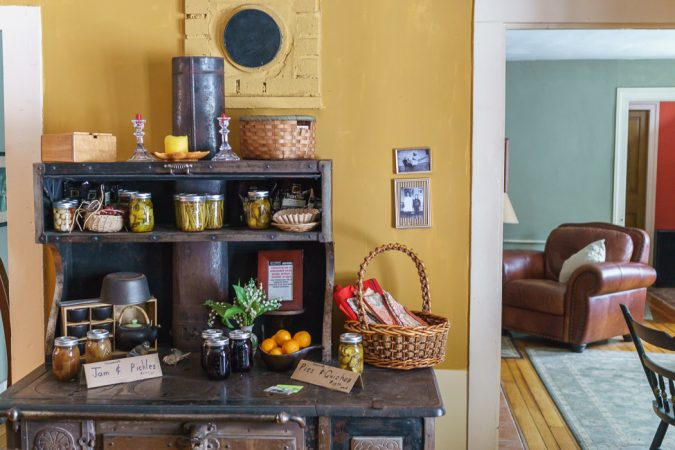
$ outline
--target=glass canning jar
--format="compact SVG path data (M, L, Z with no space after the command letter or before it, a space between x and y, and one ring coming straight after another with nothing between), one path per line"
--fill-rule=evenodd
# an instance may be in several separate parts
M59 381L68 381L77 377L80 369L80 352L78 346L78 342L77 338L69 336L64 336L55 338L54 347L52 354L52 372L55 379Z
M206 360L206 369L207 377L212 380L223 380L229 377L231 371L229 340L227 337L208 338L205 343L207 349Z
M206 229L219 229L223 227L224 223L224 194L210 194L206 196Z
M362 373L364 367L363 356L362 335L355 333L343 333L340 337L340 342L338 352L339 364L340 368L358 373Z
M85 350L85 362L88 363L106 361L111 359L112 349L108 331L101 329L93 329L87 333L87 340Z
M53 214L54 230L60 232L71 232L75 223L76 211L79 203L78 200L72 199L62 199L64 200L57 201L53 203Z
M142 193L138 192L132 194L129 209L129 220L130 230L133 232L149 232L153 230L154 226L154 214L152 201L150 193Z
M129 208L131 200L131 196L138 191L124 190L118 190L118 209L124 212L124 223L127 228L130 226L129 221Z
M177 226L181 231L192 232L204 231L206 224L206 198L204 195L190 194L180 195L178 199L176 217L180 216L180 219L177 218Z
M271 216L271 205L269 199L269 191L249 191L245 209L247 225L252 229L265 229L269 227Z
M206 359L207 351L206 340L213 338L219 338L223 336L223 331L218 329L206 329L202 331L201 336L203 341L201 348L201 361L202 367L205 371L207 362Z
M253 347L251 339L251 333L243 330L233 330L229 334L232 371L237 372L247 372L251 370L253 365Z

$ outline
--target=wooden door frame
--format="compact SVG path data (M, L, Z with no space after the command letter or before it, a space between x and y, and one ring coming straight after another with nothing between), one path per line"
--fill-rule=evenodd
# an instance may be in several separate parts
M659 87L655 88L617 88L615 146L613 200L612 217L613 223L624 226L625 221L626 183L628 144L629 110L633 109L650 110L647 174L647 184L645 222L645 227L653 243L655 214L658 149L659 102L664 101L675 101L675 87Z
M505 85L506 33L508 29L639 28L675 28L675 24L672 20L673 6L672 0L643 0L637 9L633 0L564 0L474 0L473 82L472 125L471 235L468 390L467 435L468 449L496 449L498 442L499 410L502 259L503 249L503 146L505 135Z

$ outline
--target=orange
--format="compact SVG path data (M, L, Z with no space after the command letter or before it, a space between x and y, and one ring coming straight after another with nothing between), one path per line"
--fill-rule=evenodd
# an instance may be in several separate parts
M275 340L271 338L270 338L263 340L263 341L260 345L261 350L267 353L268 353L272 350L277 347L277 344Z
M293 353L299 350L300 348L299 344L295 340L291 339L285 342L282 347L282 352L285 354Z
M293 340L294 340L299 344L300 348L305 348L311 345L311 336L309 332L305 331L299 331L293 336Z
M283 344L287 341L291 339L291 335L288 331L284 329L280 329L274 336L274 339L279 346L283 346Z
M269 353L271 355L282 355L282 349L278 347L274 347Z

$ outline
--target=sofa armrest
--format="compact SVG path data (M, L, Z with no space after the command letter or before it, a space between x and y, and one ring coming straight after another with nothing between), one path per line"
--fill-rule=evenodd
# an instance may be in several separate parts
M656 272L654 268L648 265L641 263L616 263L606 262L602 263L586 264L580 267L573 273L568 282L568 289L572 288L577 292L585 292L593 296L616 292L626 291L641 288L646 288L652 285L656 279Z
M542 251L519 250L505 250L503 253L503 285L510 281L521 279L544 279L544 255Z

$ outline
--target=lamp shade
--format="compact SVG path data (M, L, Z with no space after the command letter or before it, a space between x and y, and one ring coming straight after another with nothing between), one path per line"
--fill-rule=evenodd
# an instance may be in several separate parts
M503 199L503 222L506 224L518 224L519 222L516 214L509 197L505 191Z

